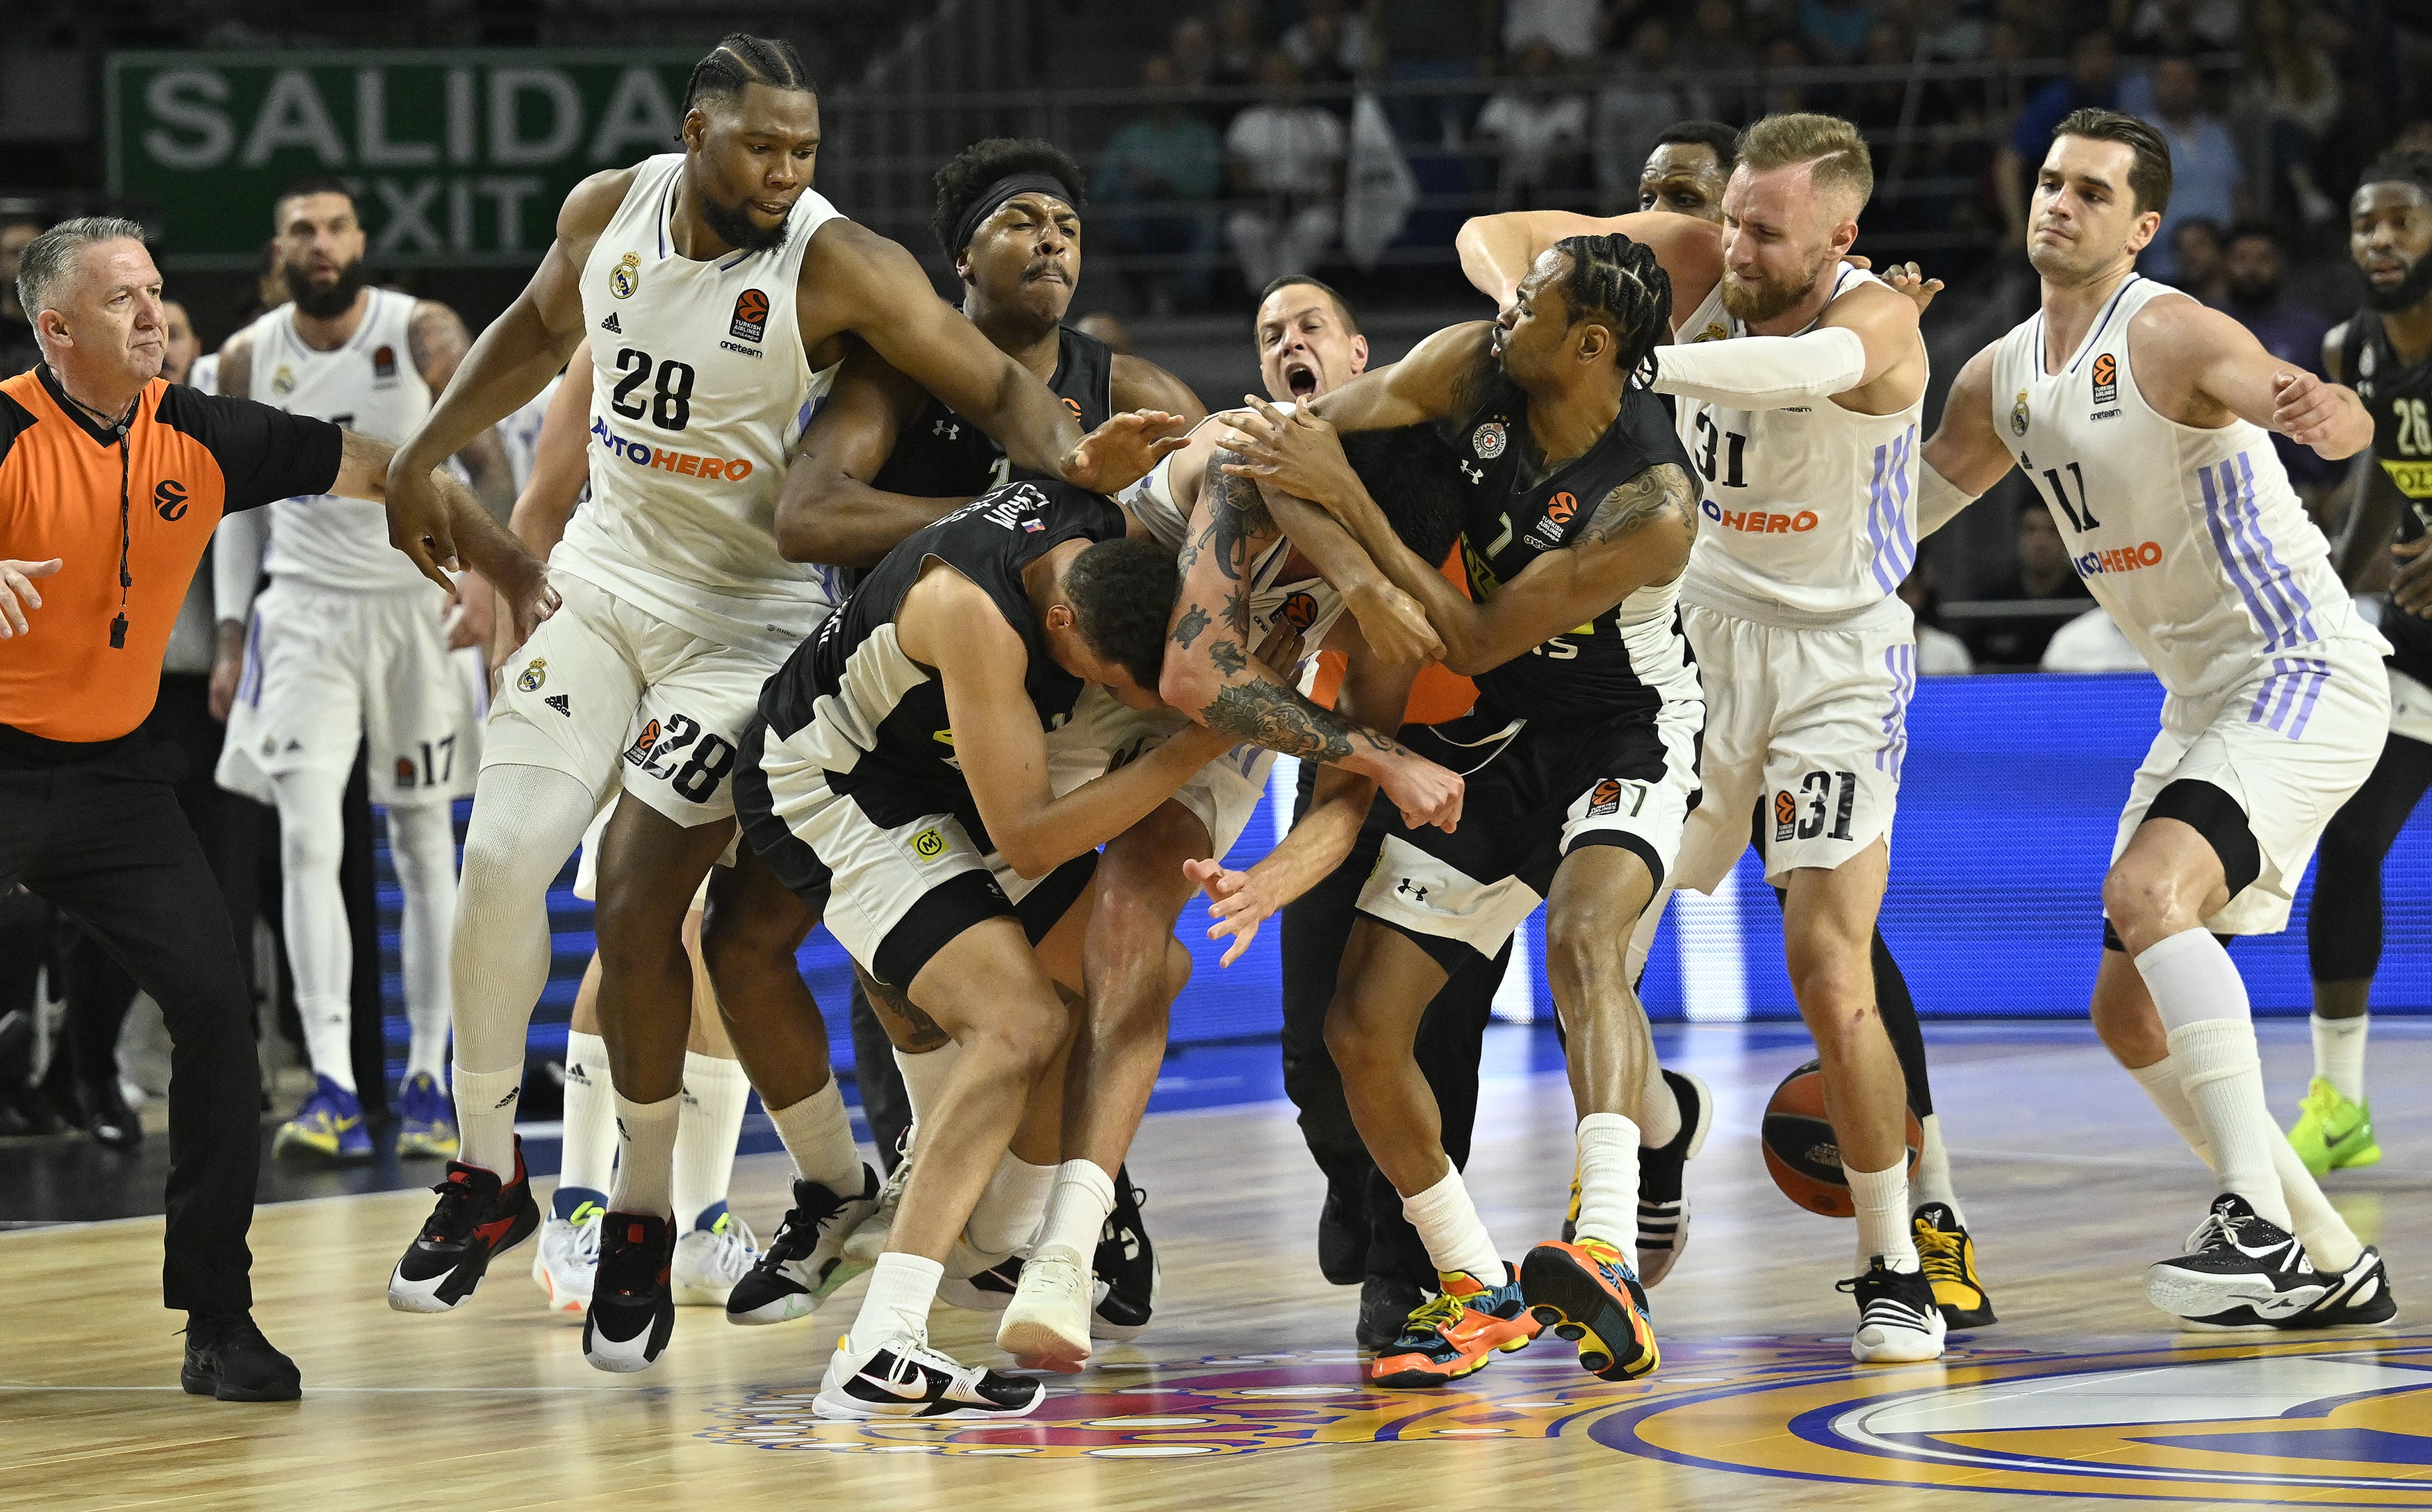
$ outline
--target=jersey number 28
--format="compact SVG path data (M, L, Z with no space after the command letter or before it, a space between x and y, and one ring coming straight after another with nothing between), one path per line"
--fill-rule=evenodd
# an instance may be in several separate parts
M631 347L618 350L614 362L622 376L612 393L611 409L627 419L640 420L647 414L655 428L679 432L689 425L689 402L696 378L694 367L672 359L655 363L649 354ZM649 403L632 397L635 392L656 370L656 386Z

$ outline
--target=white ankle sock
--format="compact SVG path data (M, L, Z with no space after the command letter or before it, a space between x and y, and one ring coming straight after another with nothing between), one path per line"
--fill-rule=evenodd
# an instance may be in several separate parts
M925 1344L928 1316L943 1275L941 1263L915 1254L889 1252L881 1255L870 1273L867 1292L849 1335L854 1350L867 1350L892 1336L905 1336Z
M352 1068L351 1041L351 1001L346 996L318 1000L298 1000L296 1007L309 1061L316 1076L326 1077L349 1092L358 1090Z
M1001 1161L974 1207L965 1229L971 1248L989 1254L1023 1253L1032 1248L1057 1179L1058 1167L1030 1164L1008 1152Z
M853 1137L849 1112L834 1075L821 1088L784 1108L771 1111L770 1117L800 1176L849 1199L858 1197L863 1189L863 1163Z
M1421 1192L1403 1198L1403 1213L1418 1233L1432 1263L1441 1273L1467 1272L1489 1285L1502 1285L1506 1278L1504 1264L1494 1241L1479 1219L1458 1169L1450 1168L1443 1179Z
M570 1031L567 1039L561 1167L557 1195L552 1201L552 1217L567 1218L583 1200L604 1205L613 1175L616 1147L614 1116L614 1092L605 1042L597 1034Z
M515 1115L524 1073L521 1064L497 1071L478 1072L458 1062L452 1067L451 1084L461 1141L461 1162L494 1171L505 1182L513 1181L515 1165Z
M950 1041L935 1050L916 1054L893 1051L895 1061L904 1084L914 1121L918 1122L925 1111L935 1105L958 1058L959 1047Z
M1580 1118L1576 1134L1581 1198L1575 1231L1578 1241L1597 1240L1625 1255L1634 1253L1641 1133L1634 1121L1619 1114L1596 1113Z
M2215 1159L2218 1185L2245 1199L2259 1217L2286 1230L2293 1223L2274 1164L2273 1144L2283 1139L2266 1104L2255 1035L2250 1022L2211 1018L2170 1029L2168 1038L2171 1060L2177 1064L2187 1097Z
M1682 1121L1682 1115L1672 1088L1663 1076L1660 1067L1650 1055L1647 1079L1642 1093L1636 1124L1642 1148L1662 1148L1678 1136Z
M614 1097L618 1135L618 1159L608 1205L610 1211L672 1218L671 1171L673 1149L683 1099L678 1094L649 1104L633 1101L620 1092Z
M1881 1255L1889 1270L1914 1272L1920 1268L1912 1229L1905 1158L1881 1171L1864 1171L1845 1165L1845 1176L1858 1213L1858 1272L1864 1274L1872 1257Z
M2315 1076L2327 1082L2344 1097L2359 1102L2365 1100L2364 1079L2364 1055L2369 1031L2370 1014L2345 1018L2326 1018L2317 1015L2310 1019L2315 1059Z
M687 1051L682 1089L682 1106L673 1149L671 1187L677 1219L686 1227L710 1227L723 1215L742 1121L751 1092L749 1081L736 1060Z
M1105 1224L1115 1202L1113 1178L1090 1160L1069 1160L1056 1168L1056 1180L1034 1252L1039 1254L1060 1246L1076 1252L1084 1268L1089 1265Z
M1912 1181L1911 1201L1917 1206L1938 1201L1951 1208L1954 1220L1965 1226L1965 1215L1951 1184L1948 1151L1944 1143L1939 1114L1928 1114L1921 1118L1922 1141L1919 1160Z

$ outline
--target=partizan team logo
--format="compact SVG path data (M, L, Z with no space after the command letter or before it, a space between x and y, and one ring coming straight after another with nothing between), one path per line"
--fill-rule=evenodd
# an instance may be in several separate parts
M765 1392L715 1409L702 1438L780 1451L1033 1458L1176 1458L1287 1451L1318 1444L1558 1438L1702 1469L1811 1482L2221 1504L2432 1506L2432 1335L2254 1341L2073 1353L1980 1349L1961 1335L1943 1360L1912 1367L1851 1366L1845 1340L1784 1336L1667 1342L1664 1371L1639 1382L1606 1383L1581 1375L1569 1350L1548 1340L1443 1392L1386 1392L1368 1387L1352 1351L1208 1357L1171 1363L1102 1363L1085 1391L1055 1386L1034 1417L1011 1422L904 1420L843 1424L815 1418L810 1386Z
M1495 420L1481 424L1473 431L1472 444L1475 454L1483 461L1494 461L1501 456L1506 446L1506 428L1503 421Z
M619 300L631 297L638 289L640 260L637 252L628 251L607 276L612 295Z

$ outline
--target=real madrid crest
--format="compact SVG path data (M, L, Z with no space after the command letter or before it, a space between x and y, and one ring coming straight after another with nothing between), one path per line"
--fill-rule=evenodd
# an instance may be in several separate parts
M1493 461L1502 455L1506 445L1506 428L1500 420L1485 422L1475 429L1471 439L1474 452L1482 460Z
M296 379L291 368L283 362L274 373L271 386L275 395L282 396L292 394L296 386Z
M518 689L526 693L536 692L546 681L546 659L535 658L523 671L515 681Z
M1705 342L1728 339L1730 332L1722 323L1711 323L1695 340L1695 342Z
M2026 435L2029 426L2028 392L2024 390L2019 390L2009 419L2014 434L2022 437Z
M611 271L608 279L612 294L618 299L630 298L637 291L640 267L639 253L628 251Z

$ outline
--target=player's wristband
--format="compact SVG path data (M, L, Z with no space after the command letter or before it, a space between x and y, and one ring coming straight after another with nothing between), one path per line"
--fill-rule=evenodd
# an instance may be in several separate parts
M1854 331L1842 328L1826 328L1792 337L1746 337L1657 347L1653 390L1745 411L1781 409L1832 395L1856 386L1865 374L1866 356L1864 342Z
M1944 478L1930 462L1920 460L1917 486L1917 537L1921 540L1937 530L1980 496L1967 494Z

